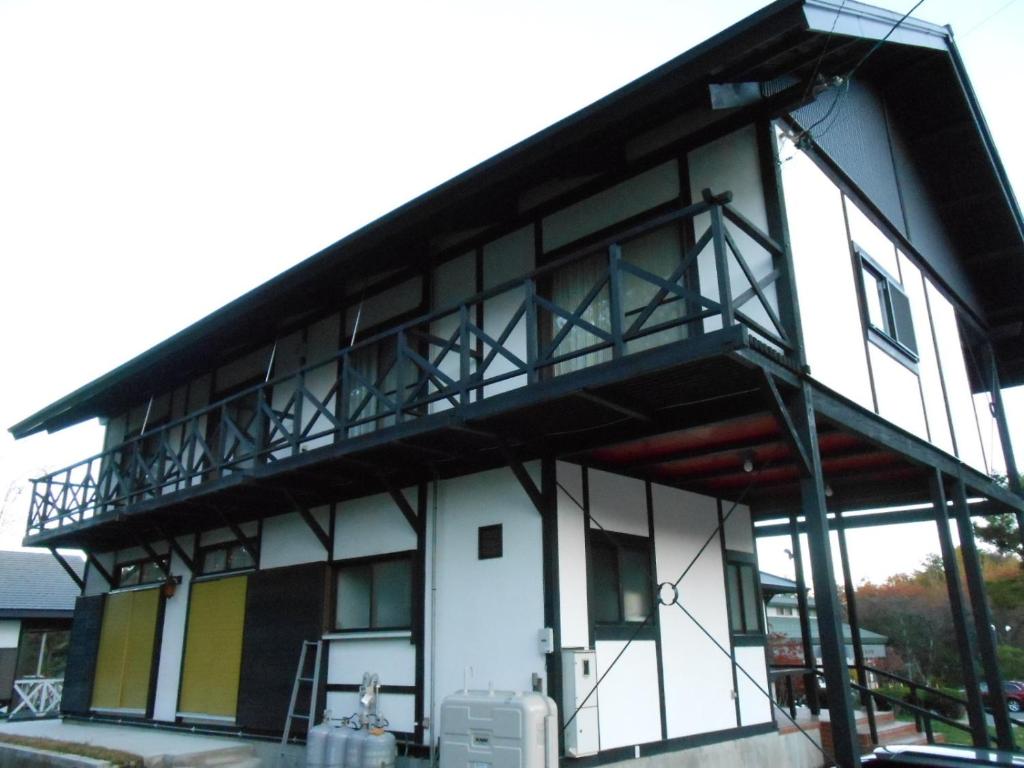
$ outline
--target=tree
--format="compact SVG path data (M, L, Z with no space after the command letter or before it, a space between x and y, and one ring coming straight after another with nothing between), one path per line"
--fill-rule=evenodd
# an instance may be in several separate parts
M1015 513L1003 513L986 517L984 525L974 524L975 538L994 548L997 553L1016 557L1024 568L1024 547L1022 543ZM1000 475L994 475L993 479L1003 486L1007 486L1007 477ZM1021 485L1024 485L1024 475L1021 475Z

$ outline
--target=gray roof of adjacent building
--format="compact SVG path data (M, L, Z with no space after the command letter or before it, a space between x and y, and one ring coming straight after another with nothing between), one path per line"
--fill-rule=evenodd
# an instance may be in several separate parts
M776 633L784 635L788 639L800 640L801 636L800 623L799 617L790 617L768 616L767 620L769 633ZM861 641L863 645L885 645L888 637L862 628L860 629ZM815 644L819 642L817 621L810 621L811 641ZM852 643L851 627L846 623L842 623L842 629L845 643Z
M76 598L79 594L79 588L55 558L49 553L18 551L0 551L0 618L70 617L74 609ZM85 563L81 557L66 556L67 563L81 576L84 571Z

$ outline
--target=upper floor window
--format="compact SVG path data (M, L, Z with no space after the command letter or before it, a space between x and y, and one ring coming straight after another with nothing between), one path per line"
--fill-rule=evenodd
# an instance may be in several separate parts
M403 629L411 627L412 615L412 557L410 552L368 560L363 560L339 565L336 572L335 613L334 628L340 630Z
M892 346L915 362L918 358L917 347L909 299L899 283L874 262L864 250L855 245L855 250L859 258L861 285L869 334L876 340Z
M255 564L252 555L237 541L212 546L201 549L201 573L206 574L243 570L253 568Z
M160 582L165 580L165 574L159 563L151 558L146 558L118 564L115 571L115 583L117 588ZM159 558L165 568L169 564L168 556L164 555Z

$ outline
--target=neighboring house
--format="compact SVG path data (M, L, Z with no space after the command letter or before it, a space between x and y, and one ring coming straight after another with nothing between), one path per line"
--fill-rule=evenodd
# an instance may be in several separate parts
M548 690L570 727L563 759L598 763L691 748L730 753L739 739L767 765L787 764L778 731L767 698L766 638L753 523L801 513L811 560L825 677L831 691L848 685L841 631L825 512L935 501L938 515L966 515L967 492L988 512L1024 509L1021 498L992 481L971 393L992 393L1000 428L1005 429L996 370L1007 384L1024 383L1022 221L947 29L909 19L872 53L901 16L855 3L785 0L770 6L624 88L378 220L11 428L17 438L100 416L107 424L103 452L35 482L26 543L84 549L89 563L74 622L64 700L65 713L280 734L302 640L324 639L327 677L316 708L350 714L365 670L380 674L389 724L415 756L437 742L440 701L462 687ZM858 749L848 700L833 695L831 718L838 762L852 766ZM562 698L562 679L575 671L603 681L582 710ZM810 80L847 73L867 55L848 89ZM708 85L722 83L732 107L712 109Z
M781 635L780 641L795 650L802 660L801 634L798 601L795 595L778 595L769 601L766 608L766 614L769 635L776 634ZM860 627L859 631L864 657L869 665L873 659L885 658L887 640L885 636ZM820 644L817 629L817 616L813 597L808 597L808 617L811 621L811 638L817 664L821 664ZM849 624L843 622L842 627L847 665L854 665L854 654L852 632Z
M69 635L76 599L80 593L79 587L59 563L48 553L17 551L0 551L0 706L18 706L19 700L14 691L14 680L30 678L61 679L64 674ZM82 558L68 558L67 562L80 576L85 568Z

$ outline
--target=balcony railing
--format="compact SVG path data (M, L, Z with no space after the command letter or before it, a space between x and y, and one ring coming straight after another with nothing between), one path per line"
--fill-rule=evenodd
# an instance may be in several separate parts
M682 342L710 330L741 324L785 357L794 354L793 340L769 295L782 278L783 249L729 204L732 195L712 196L707 190L699 203L653 216L598 242L564 256L519 279L495 287L458 304L403 323L343 349L330 358L233 395L76 464L34 481L27 535L54 531L213 480L451 408L460 408L499 392L566 374L655 346ZM669 231L679 234L685 222L693 222L693 245L658 269L650 263L651 238ZM738 241L762 261L758 276L740 250Z

